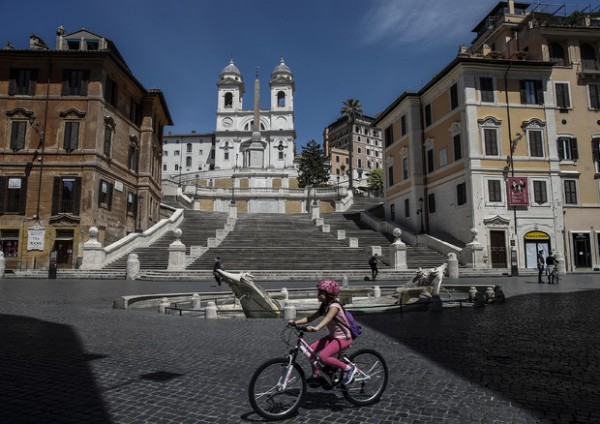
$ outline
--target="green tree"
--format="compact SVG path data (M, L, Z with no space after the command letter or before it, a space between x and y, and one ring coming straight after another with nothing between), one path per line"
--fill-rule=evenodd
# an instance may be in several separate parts
M352 190L353 188L353 152L354 148L353 143L353 131L356 120L363 113L362 106L359 100L350 98L344 101L340 113L347 118L350 128L349 135L350 133L349 148L349 189Z
M321 147L315 140L310 140L302 150L301 156L299 160L299 175L298 177L299 187L303 188L313 186L317 186L329 179L329 171L325 168L326 160L323 149Z
M382 193L384 184L383 175L383 168L374 168L370 174L367 181L368 186L371 192L378 194Z

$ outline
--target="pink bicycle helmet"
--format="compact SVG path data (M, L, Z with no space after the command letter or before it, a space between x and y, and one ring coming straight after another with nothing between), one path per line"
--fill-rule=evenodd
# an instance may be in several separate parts
M340 288L338 284L335 280L321 280L317 285L317 290L322 290L329 294L331 296L337 296L340 292Z

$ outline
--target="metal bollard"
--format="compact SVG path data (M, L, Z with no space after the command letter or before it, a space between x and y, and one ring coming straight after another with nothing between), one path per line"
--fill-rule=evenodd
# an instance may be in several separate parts
M284 307L284 320L287 321L296 319L296 311L295 306L290 304L286 304Z
M159 305L159 313L164 314L166 314L166 308L170 306L170 303L168 298L167 297L163 297Z
M200 309L201 303L200 295L198 293L194 293L192 296L192 308L198 310L196 309Z
M214 301L209 301L205 309L205 318L208 319L214 319L218 318L217 313L217 307Z

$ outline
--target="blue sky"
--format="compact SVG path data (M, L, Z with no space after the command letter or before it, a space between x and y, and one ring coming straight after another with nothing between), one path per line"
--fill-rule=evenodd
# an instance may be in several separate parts
M460 44L470 44L474 37L471 30L498 2L494 0L231 0L224 1L210 0L108 0L100 1L28 0L27 14L16 14L14 1L0 0L0 48L10 41L17 48L27 48L29 35L34 33L42 37L50 47L54 47L56 28L61 25L69 32L84 28L111 39L117 46L135 75L146 88L158 88L164 92L174 123L167 131L178 133L215 131L217 95L216 83L219 74L232 58L244 76L246 87L244 108L252 108L255 69L259 65L261 77L261 107L269 107L268 80L273 69L282 56L293 72L296 83L295 110L298 149L312 138L321 143L323 128L338 118L343 99L352 98L360 99L365 114L375 116L405 91L419 89L456 56ZM579 3L567 1L553 1L550 3Z

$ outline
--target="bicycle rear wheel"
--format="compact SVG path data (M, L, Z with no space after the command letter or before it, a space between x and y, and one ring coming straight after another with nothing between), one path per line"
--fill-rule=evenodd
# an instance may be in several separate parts
M263 363L255 372L251 379L249 387L249 397L250 403L255 412L269 420L283 419L295 414L302 402L306 392L306 382L303 370L297 362L292 363L291 368L288 367L289 361L287 358L276 358Z
M361 349L348 357L354 363L358 370L352 382L342 387L342 392L345 398L350 402L356 405L362 406L372 404L379 400L386 388L388 379L388 367L383 357L377 351L370 349Z

